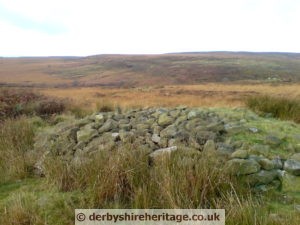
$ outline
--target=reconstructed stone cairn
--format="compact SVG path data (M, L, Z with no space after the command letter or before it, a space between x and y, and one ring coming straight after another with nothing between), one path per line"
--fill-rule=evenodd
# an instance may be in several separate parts
M300 176L300 157L295 154L292 159L285 160L278 158L268 158L259 154L270 147L266 145L245 146L241 143L235 142L230 142L230 136L243 132L255 133L258 129L251 127L246 127L240 119L223 118L213 111L209 109L179 107L171 109L161 108L156 109L154 108L137 110L133 110L126 112L108 112L95 114L74 122L63 122L59 124L51 131L41 133L37 138L35 149L44 152L43 156L36 166L40 173L46 173L43 169L43 163L49 155L54 155L59 156L68 161L75 161L83 157L90 156L97 151L109 150L128 143L133 144L139 148L149 149L151 158L158 156L162 153L175 151L181 147L195 151L214 151L228 160L226 165L233 169L235 173L248 181L251 186L264 190L270 188L279 188L281 184L281 178L285 171L296 176ZM275 144L277 140L276 137L269 136L269 142ZM255 113L250 119L255 119Z

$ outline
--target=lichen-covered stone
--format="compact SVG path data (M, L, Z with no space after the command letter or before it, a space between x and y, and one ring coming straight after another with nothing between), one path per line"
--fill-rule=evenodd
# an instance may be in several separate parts
M159 149L153 152L149 155L152 158L156 158L166 154L169 155L173 152L177 150L178 150L177 146L173 146L171 147Z
M171 138L175 137L177 133L177 129L175 125L171 125L167 127L160 132L160 136L163 137Z
M269 135L265 137L265 143L272 146L279 146L282 142L282 140L276 136L272 135Z
M272 160L272 161L274 165L274 168L277 169L283 169L283 165L282 160L278 157L277 157Z
M225 131L224 125L223 123L218 121L219 122L214 122L209 124L206 126L207 130L215 132L220 132Z
M152 135L152 136L151 140L155 143L159 144L157 143L159 143L161 139L159 135L155 133Z
M195 118L200 116L201 115L201 111L197 110L191 110L187 115L187 119L190 120L191 120Z
M118 123L114 120L112 119L108 119L98 130L98 131L100 134L106 132L108 132L117 128L118 127Z
M284 170L285 170L290 173L297 176L300 176L300 162L293 159L289 159L285 161L284 166Z
M270 160L266 158L261 158L263 159L259 159L258 161L261 166L262 169L267 170L271 170L275 168L275 167L274 163Z
M77 141L80 142L86 142L90 141L90 140L98 135L98 133L96 129L92 128L93 127L89 124L88 124L82 128L78 131L77 132Z
M167 126L171 124L174 120L174 118L170 116L166 113L164 113L160 115L158 119L158 124L161 126Z
M260 166L257 162L253 160L237 159L231 159L226 163L226 167L235 174L238 175L244 175L256 173L260 170Z
M119 128L122 130L126 131L130 131L132 127L132 125L130 124L119 124Z
M245 150L238 150L236 151L231 154L231 158L237 158L244 159L248 158L248 152Z
M137 124L136 127L137 130L147 130L151 127L150 126L149 124L139 123L141 124Z
M277 170L265 171L267 170L262 170L257 173L252 174L248 175L246 179L248 183L252 186L254 186L264 184L268 184L272 182L274 180L278 178L278 174Z
M187 115L182 115L178 117L177 117L174 124L177 125L181 124L182 122L187 121Z
M103 124L105 120L104 116L102 115L104 114L97 114L97 116L96 114L94 118L96 123L102 123Z
M249 153L252 154L267 156L268 155L270 151L270 147L268 145L258 144L254 144L256 145L251 146L249 150Z
M209 131L198 131L195 135L195 137L197 141L200 145L204 145L207 141L208 140L215 140L217 135L216 133Z
M181 111L181 110L176 109L169 112L169 113L171 117L176 118L180 115Z

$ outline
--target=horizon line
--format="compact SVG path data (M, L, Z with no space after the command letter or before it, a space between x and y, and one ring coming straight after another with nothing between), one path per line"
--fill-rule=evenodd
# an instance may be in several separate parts
M157 53L103 53L87 55L35 55L37 56L32 55L32 56L28 55L20 56L22 55L12 56L0 56L0 58L81 58L99 56L136 56L157 55L174 55L179 54L177 55L192 54L215 53L233 53L240 54L238 53L244 54L242 53L255 54L300 54L300 52L277 51L245 51L241 50L243 51L197 51L177 52Z

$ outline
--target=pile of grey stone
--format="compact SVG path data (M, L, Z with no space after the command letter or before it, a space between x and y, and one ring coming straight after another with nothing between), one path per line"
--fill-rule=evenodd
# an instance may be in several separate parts
M228 141L231 136L247 132L254 133L259 131L254 127L247 127L238 119L230 119L222 117L212 110L200 108L175 107L177 108L155 108L139 109L135 110L98 113L76 121L63 122L55 126L52 130L42 132L36 137L35 150L44 154L36 165L37 170L41 174L46 172L43 168L43 164L49 155L62 157L65 161L74 162L79 161L86 157L92 157L96 152L111 150L120 146L128 144L145 149L149 150L149 157L154 159L162 154L169 154L181 148L188 149L192 151L210 151L224 157L227 161L225 166L233 170L234 173L244 179L252 186L265 190L272 188L279 188L281 185L282 178L286 172L294 176L300 176L300 154L296 153L290 159L282 159L278 157L269 158L263 153L269 151L269 147L273 145L280 145L281 140L273 136L266 136L266 145L258 144L251 146L246 146L241 143L233 143Z

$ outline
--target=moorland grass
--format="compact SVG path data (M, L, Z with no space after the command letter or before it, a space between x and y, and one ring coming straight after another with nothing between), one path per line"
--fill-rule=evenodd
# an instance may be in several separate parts
M295 225L300 223L300 215L294 210L281 212L280 209L274 211L268 204L269 198L253 194L247 187L238 182L238 178L232 175L223 169L223 161L215 154L209 154L201 152L191 152L185 149L180 149L169 157L164 158L153 164L149 164L149 150L130 145L109 151L102 151L85 159L71 163L64 161L58 156L53 156L48 158L45 165L45 178L33 178L37 181L27 189L14 185L32 176L33 166L37 159L36 153L32 152L34 140L35 126L30 118L21 117L15 120L9 119L1 124L0 133L0 175L2 186L5 193L0 200L0 223L9 225L22 224L52 225L57 224L74 224L74 209L79 208L224 208L226 212L226 224L239 224L248 225L253 224L266 225Z
M0 183L8 180L15 179L19 179L24 178L30 176L33 168L33 164L35 160L34 155L32 151L34 142L34 127L26 117L22 117L16 120L8 119L5 122L1 123L0 132L0 172L1 178Z
M218 157L182 151L173 155L173 157L158 164L153 167L149 165L148 155L148 151L141 149L127 146L113 151L104 151L92 157L83 161L75 163L68 163L56 157L48 160L46 164L46 177L49 183L52 184L61 191L88 190L92 194L91 198L93 207L104 207L110 205L117 205L125 207L156 208L174 208L217 207L217 196L221 196L227 192L234 193L237 182L230 174L223 171L220 166L222 162ZM245 190L239 187L239 191Z
M136 106L145 107L175 107L179 105L185 105L191 107L244 107L245 103L244 99L248 96L259 95L284 96L287 98L299 98L300 94L300 84L283 84L279 85L263 84L262 83L253 85L240 84L232 83L228 84L206 83L205 84L193 85L180 85L153 87L149 86L138 88L132 88L128 89L122 88L105 88L101 87L85 88L69 88L65 89L61 88L45 89L40 89L40 92L47 96L51 96L56 98L63 99L67 98L75 102L78 107L87 110L98 110L103 103L107 103L110 105L118 105L124 108L135 108Z
M292 120L298 123L300 123L300 99L292 99L285 97L278 97L266 95L257 95L259 96L254 96L246 98L246 105L252 110L256 112L265 114L269 114L277 118L284 120Z
M300 218L296 211L280 213L280 209L272 216L265 197L253 195L247 188L239 183L236 178L222 169L222 162L215 154L195 153L180 150L169 157L164 157L154 165L149 167L147 151L128 146L112 151L104 151L93 156L91 160L82 161L75 164L63 162L58 156L48 160L46 178L42 182L38 193L32 188L26 191L13 192L0 206L0 224L35 224L39 225L46 224L74 224L74 208L224 208L226 212L226 224L235 225L251 225L255 224L262 225L288 225L294 225L299 224Z

